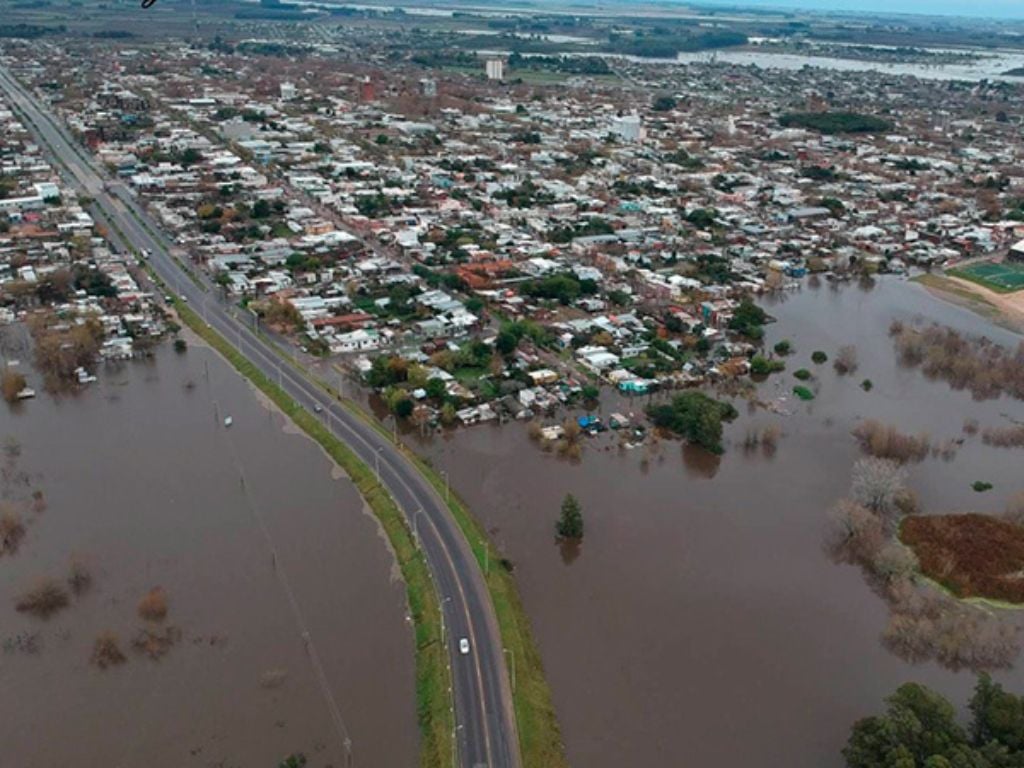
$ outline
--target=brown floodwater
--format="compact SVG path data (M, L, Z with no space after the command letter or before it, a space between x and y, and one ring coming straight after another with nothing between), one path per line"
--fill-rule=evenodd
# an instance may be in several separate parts
M572 765L606 768L628 765L763 766L810 768L842 765L840 750L855 719L880 710L883 698L906 680L922 681L963 705L975 680L969 672L954 673L933 663L908 665L879 642L888 611L857 568L834 563L823 550L827 509L848 490L850 468L860 453L849 432L862 417L882 419L910 432L928 431L936 441L961 438L964 419L977 418L983 427L1024 418L1024 403L1007 399L981 402L899 365L887 332L892 319L934 321L1015 345L1021 338L930 295L917 284L887 277L868 291L856 285L801 290L765 304L778 321L766 332L769 345L788 337L796 348L785 371L760 385L760 398L776 403L783 415L740 405L740 418L726 428L726 454L719 459L665 440L655 449L620 450L611 434L587 440L582 461L574 464L536 447L523 424L484 425L429 438L405 435L450 478L511 560L538 640ZM999 511L1014 492L1024 490L1024 451L986 447L978 437L968 437L951 462L932 457L909 467L909 481L927 511ZM581 499L587 534L579 553L563 553L552 538L561 498L569 491ZM857 345L860 369L845 378L809 360L815 348L833 355L844 343ZM771 424L784 430L775 455L743 451L747 428ZM804 404L790 394L799 366L817 371L817 399ZM601 411L641 411L647 400L625 401L606 394ZM995 676L1019 691L1024 690L1020 668ZM980 495L969 487L976 479L994 483L994 490ZM869 393L859 387L865 377L875 384Z
M311 441L291 430L232 369L208 349L192 346L184 356L162 348L154 360L101 368L99 382L77 395L54 399L45 395L12 409L0 407L0 437L14 436L22 447L21 466L45 492L48 509L33 517L18 553L0 558L0 736L4 765L44 768L60 766L271 766L293 751L306 753L312 766L347 766L344 739L351 738L353 766L411 766L417 763L413 644L403 589L388 545L353 487ZM93 587L56 616L43 620L14 611L14 598L41 576L65 578L72 555L81 558L93 572ZM180 630L181 640L156 662L131 649L131 640L142 623L135 610L142 595L159 585L170 598L166 622ZM89 663L95 637L108 629L118 634L128 662L102 670ZM23 651L25 635L38 633L39 652ZM229 430L220 421L228 414L234 419Z

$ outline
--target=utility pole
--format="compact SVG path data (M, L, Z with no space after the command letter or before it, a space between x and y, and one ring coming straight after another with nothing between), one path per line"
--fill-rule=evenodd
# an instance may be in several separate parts
M516 687L516 677L515 656L514 651L507 648L503 648L503 652L509 657L511 665L511 682L513 695L515 693Z

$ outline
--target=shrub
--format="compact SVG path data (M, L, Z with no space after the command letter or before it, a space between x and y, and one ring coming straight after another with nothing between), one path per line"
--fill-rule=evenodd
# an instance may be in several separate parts
M785 369L785 363L780 360L769 359L761 355L755 355L750 362L750 372L754 375L768 375L772 373L781 371Z
M811 356L812 361L816 364L821 364L825 363L828 359L827 354L823 351L818 350L813 352Z
M799 380L804 381L809 381L812 377L812 373L806 369L802 368L795 371L793 375Z
M858 366L856 348L851 345L845 345L838 350L836 358L832 364L837 373L844 375L854 372Z
M804 386L797 386L793 388L794 394L800 399L804 401L810 401L814 399L815 395L811 390Z
M25 388L26 384L25 376L14 370L6 369L0 378L0 386L4 399L9 403L13 403L17 401L19 393Z
M866 392L870 392L873 388L873 382L869 379L864 379L861 383L861 388Z
M126 661L126 657L121 650L117 637L113 632L105 632L97 637L91 658L91 662L103 670L109 666L122 664Z
M79 596L88 590L92 584L92 575L88 568L81 560L73 559L70 564L69 573L67 580L69 587L74 595Z
M11 509L0 515L0 556L15 553L24 537L26 530L25 526L19 514Z
M187 349L187 342L183 338L178 338L174 340L173 345L175 352L179 353L184 353Z
M25 592L16 599L15 606L18 611L32 614L40 618L46 619L67 606L69 602L69 595L60 583L52 579L46 578L38 581L32 588Z
M900 463L911 461L920 461L928 456L931 445L930 437L925 433L914 436L901 433L894 427L875 420L867 420L858 425L852 433L866 452L878 458L895 460Z
M972 489L976 492L985 492L992 489L994 487L992 483L985 481L976 481L971 485Z
M181 631L174 627L166 627L162 633L157 632L147 628L140 629L131 643L135 650L146 655L155 660L165 655L181 637Z
M168 610L168 606L166 592L160 587L155 587L146 594L139 603L137 608L139 616L144 620L155 621L160 621L166 617Z
M793 352L792 343L788 340L783 340L774 345L774 351L777 355L784 356L791 354Z
M953 389L968 389L976 399L992 399L1006 393L1017 399L1024 399L1024 342L1013 350L998 345L986 338L965 336L950 328L934 325L921 329L902 326L893 333L894 342L901 364L912 367L919 367L927 377L946 381Z
M986 428L982 433L982 439L985 444L997 447L1024 447L1024 425L1000 428Z

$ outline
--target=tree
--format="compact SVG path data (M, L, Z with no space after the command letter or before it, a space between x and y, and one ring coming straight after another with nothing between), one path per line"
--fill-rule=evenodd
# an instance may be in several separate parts
M253 205L252 212L252 216L259 219L266 218L271 214L271 207L268 201L264 199L260 199Z
M405 419L409 418L412 414L414 410L414 403L409 397L403 397L398 399L393 408L395 414L398 418Z
M763 335L763 326L769 316L748 298L744 298L737 307L728 323L728 328L752 339L760 339Z
M652 111L665 112L673 110L677 105L676 99L669 95L663 95L656 98L653 103L652 107Z
M973 742L979 746L995 742L1008 748L1014 752L1024 751L1024 698L1008 693L986 673L979 676L974 695L969 705L973 717L971 732Z
M559 519L556 525L556 530L559 538L578 541L582 540L584 532L584 524L580 504L572 494L567 494L563 500Z
M887 699L886 713L861 719L855 723L843 754L848 768L1003 768L1024 765L1024 699L1005 691L984 673L979 678L969 706L971 721L966 730L955 721L955 709L944 697L919 684L908 682Z
M890 515L895 512L900 494L904 489L905 472L895 461L872 457L859 459L853 466L851 484L851 498L859 504L879 514Z
M430 379L426 382L425 389L428 397L435 399L439 399L444 397L446 393L446 386L444 381L441 378L435 377Z
M653 405L648 407L647 414L656 426L670 430L713 453L719 454L723 452L721 441L722 433L722 422L733 419L738 415L736 409L727 402L716 400L698 391L688 391L676 396L671 404Z
M495 347L501 354L506 356L514 352L518 345L518 338L512 331L503 329L498 334L495 341Z
M940 695L919 684L909 683L900 687L887 701L888 707L885 715L865 718L856 723L843 753L849 768L903 768L951 766L986 766L987 762L971 759L972 751L965 732L955 721L953 706Z

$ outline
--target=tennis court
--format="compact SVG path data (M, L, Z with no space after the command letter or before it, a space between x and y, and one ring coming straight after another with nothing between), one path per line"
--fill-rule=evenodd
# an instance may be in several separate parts
M1024 264L1009 262L998 263L987 261L980 262L950 270L950 274L976 282L993 290L1003 293L1013 292L1024 288Z

